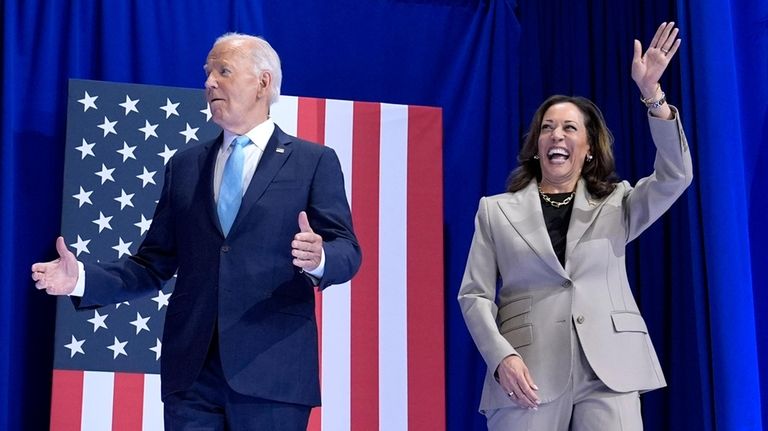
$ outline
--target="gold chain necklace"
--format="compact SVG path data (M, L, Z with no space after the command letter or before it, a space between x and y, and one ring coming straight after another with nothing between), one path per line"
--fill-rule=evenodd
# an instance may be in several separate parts
M553 200L546 194L541 190L541 186L539 185L538 190L541 197L546 203L556 208L559 208L568 204L569 204L575 195L575 191L571 192L569 196L562 201L558 202Z

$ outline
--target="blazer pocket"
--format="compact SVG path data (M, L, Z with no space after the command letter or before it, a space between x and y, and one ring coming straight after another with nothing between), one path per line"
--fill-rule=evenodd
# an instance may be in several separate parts
M502 334L520 326L524 323L524 314L531 312L532 300L531 296L527 296L515 300L503 306L499 310L498 315L499 329Z
M526 325L516 328L510 330L505 332L502 332L502 336L516 349L532 344L533 340L532 324L526 324Z
M617 332L639 332L647 334L648 332L647 327L641 315L635 312L614 312L611 316L613 322L614 328Z
M292 190L300 188L304 183L301 182L294 179L287 180L285 179L277 179L277 178L269 183L268 190Z

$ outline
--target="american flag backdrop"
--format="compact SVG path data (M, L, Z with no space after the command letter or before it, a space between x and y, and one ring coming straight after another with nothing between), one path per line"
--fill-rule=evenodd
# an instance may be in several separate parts
M312 410L309 431L380 430L445 430L445 381L443 325L442 116L439 108L282 96L270 114L285 132L335 148L341 162L356 232L364 253L361 269L352 281L317 293L323 408ZM79 80L70 80L69 93L62 223L62 236L81 261L117 260L136 251L148 228L162 187L164 166L176 151L215 137L221 130L212 122L201 90ZM51 430L163 430L159 372L164 314L173 292L173 279L163 290L152 296L96 309L76 311L68 298L58 299L51 418Z

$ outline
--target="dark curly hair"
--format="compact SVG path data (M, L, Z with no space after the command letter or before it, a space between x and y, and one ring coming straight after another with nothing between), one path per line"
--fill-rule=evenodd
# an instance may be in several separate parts
M570 103L576 106L584 115L588 141L591 150L592 160L585 162L580 175L585 179L589 193L598 198L602 198L610 194L615 188L619 178L615 171L615 162L612 150L613 137L605 122L603 115L597 106L591 101L583 97L574 97L562 95L555 95L550 97L541 104L533 116L528 132L525 136L523 146L518 155L518 167L512 171L507 180L507 192L516 192L527 186L534 177L540 182L542 174L539 161L533 158L538 153L538 143L541 125L545 112L553 105L564 103Z

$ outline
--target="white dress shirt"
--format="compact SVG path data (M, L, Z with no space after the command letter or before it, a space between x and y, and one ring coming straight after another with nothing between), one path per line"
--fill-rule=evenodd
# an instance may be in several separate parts
M245 134L252 142L243 147L244 158L242 184L242 193L244 195L270 138L274 131L275 126L273 121L269 118ZM223 141L217 155L214 173L214 197L217 204L225 165L232 151L232 144L235 138L240 136L226 130L223 132Z

